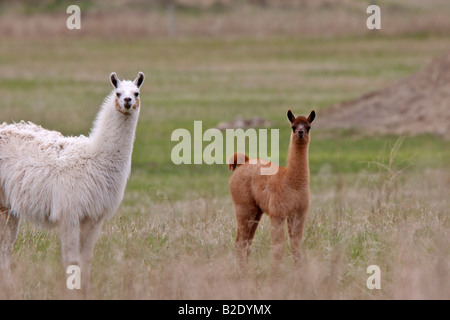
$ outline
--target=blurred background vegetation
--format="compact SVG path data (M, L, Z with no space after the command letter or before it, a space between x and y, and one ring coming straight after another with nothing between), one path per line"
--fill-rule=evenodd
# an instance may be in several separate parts
M366 10L369 4L375 4L382 6L382 29L378 34L431 33L447 34L450 26L448 15L450 4L444 0L423 1L413 0L380 0L376 1L360 0L297 0L166 0L99 0L95 1L43 0L0 0L0 13L3 21L0 25L1 34L24 35L69 35L64 24L57 23L65 18L65 9L72 4L79 5L83 15L83 29L78 35L121 37L159 36L201 36L216 37L245 36L251 37L278 36L329 36L370 33L364 25L367 18ZM10 22L5 16L12 16L15 20L24 15L28 18L23 21Z

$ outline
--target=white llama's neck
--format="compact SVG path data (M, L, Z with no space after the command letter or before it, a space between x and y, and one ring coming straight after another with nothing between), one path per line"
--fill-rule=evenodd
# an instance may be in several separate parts
M114 93L111 93L105 100L99 112L95 121L89 137L92 143L94 153L115 157L131 157L135 135L136 128L139 112L139 110L128 115L124 115L116 110L115 105Z

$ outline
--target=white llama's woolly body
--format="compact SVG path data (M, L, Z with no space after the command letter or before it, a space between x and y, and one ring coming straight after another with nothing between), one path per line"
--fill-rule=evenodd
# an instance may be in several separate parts
M58 132L50 131L32 123L0 124L0 207L9 208L14 216L30 220L38 224L50 227L56 226L62 222L66 224L77 223L87 217L97 220L113 217L122 200L131 165L131 156L139 110L129 114L124 114L118 111L115 105L115 96L114 91L105 99L89 136L66 137Z

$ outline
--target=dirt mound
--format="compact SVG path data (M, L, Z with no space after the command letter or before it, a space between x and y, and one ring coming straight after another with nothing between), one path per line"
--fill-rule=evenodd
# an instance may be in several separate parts
M322 112L321 121L317 123L320 128L360 128L377 133L412 134L431 133L450 139L450 51L447 54L434 60L426 67L417 73L399 81L388 87L377 92L367 94L355 100L334 105Z

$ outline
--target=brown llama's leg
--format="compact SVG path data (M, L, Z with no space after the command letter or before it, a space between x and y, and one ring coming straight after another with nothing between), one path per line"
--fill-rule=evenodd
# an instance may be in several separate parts
M288 231L290 239L291 251L293 256L294 262L297 267L300 265L301 255L301 244L306 218L305 220L306 214L298 215L298 214L288 218Z
M10 267L10 262L13 248L16 238L20 220L16 217L11 214L10 210L4 208L0 208L0 298L6 298L2 296L4 294L8 295L13 289L13 285Z
M284 233L284 225L285 219L275 216L271 216L271 227L270 232L272 245L271 249L272 253L272 263L273 271L276 273L278 270L283 257L284 247L284 240L285 242Z
M250 241L252 242L253 239L256 232L257 228L262 216L262 212L258 207L258 211L256 216L253 220L249 221L250 226L251 224L250 231Z
M263 213L257 207L235 206L235 207L235 211L237 223L236 248L238 262L241 268L243 268L247 265L251 247L252 241L256 231L257 227Z

